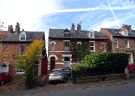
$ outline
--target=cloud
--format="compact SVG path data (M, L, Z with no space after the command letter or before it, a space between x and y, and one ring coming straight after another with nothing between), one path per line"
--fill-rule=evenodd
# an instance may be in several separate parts
M72 9L67 9L57 10L53 10L48 13L62 13L66 12L64 13L71 12L82 12L95 11L97 11L102 10L107 11L111 9L107 6L99 6L101 7L87 8L80 8L74 9L76 8ZM117 6L113 6L112 9L115 10L125 10L134 9L135 7L134 5L130 5L128 6L123 6L121 7Z
M133 24L129 23L135 19L135 16L134 11L128 11L130 12L121 13L117 13L117 21L113 19L115 18L111 17L107 17L103 19L104 18L101 19L96 23L92 26L91 25L90 29L100 31L100 28L121 28L119 26L120 25L121 27L122 24L126 24L135 25ZM118 24L119 22L119 25Z
M2 19L7 25L10 24L15 24L17 21L21 23L22 28L23 28L27 30L34 30L39 29L38 26L39 28L42 24L41 23L41 17L51 11L55 9L55 10L59 8L57 2L60 0L1 0L0 3L0 19Z

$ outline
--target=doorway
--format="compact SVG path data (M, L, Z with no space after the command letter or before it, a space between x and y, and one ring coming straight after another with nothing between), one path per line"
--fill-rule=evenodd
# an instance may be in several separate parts
M50 60L50 71L54 69L55 67L55 57L51 57Z

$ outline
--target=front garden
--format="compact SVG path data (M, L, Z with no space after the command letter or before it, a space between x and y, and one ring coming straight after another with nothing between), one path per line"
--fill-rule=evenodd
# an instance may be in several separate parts
M120 77L125 78L125 73L124 75L125 69L128 65L128 55L125 53L94 53L90 55L86 55L84 58L83 63L79 64L73 64L72 67L72 75L73 83L77 83L80 80L84 80L84 82L89 79L89 81L94 80L105 80L109 78L115 77L119 77L120 79Z

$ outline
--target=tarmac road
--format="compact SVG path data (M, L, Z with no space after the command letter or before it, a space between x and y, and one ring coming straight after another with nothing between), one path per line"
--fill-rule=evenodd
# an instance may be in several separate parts
M27 90L25 91L12 94L13 93L9 94L4 94L0 95L1 96L135 96L135 80L126 80L128 81L124 81L111 84L101 84L91 85L90 87L90 84L86 84L72 85L68 84L70 85L62 85L58 86L53 85L48 87L46 87L39 89L34 89L27 91Z

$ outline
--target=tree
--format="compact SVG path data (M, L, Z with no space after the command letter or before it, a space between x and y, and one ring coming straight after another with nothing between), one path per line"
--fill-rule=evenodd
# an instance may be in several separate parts
M35 86L34 85L36 82L38 75L38 65L41 61L41 60L43 57L42 52L44 48L44 42L41 40L37 40L33 41L28 48L28 49L22 57L22 55L18 57L17 64L18 67L23 69L25 70L26 80L26 86L27 88L31 88Z
M70 49L71 47L71 52L75 60L76 63L78 60L78 59L83 60L84 57L90 53L88 49L89 48L88 45L89 43L85 41L81 41L83 42L77 44L77 40L73 40L72 42L71 40L71 45Z

